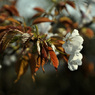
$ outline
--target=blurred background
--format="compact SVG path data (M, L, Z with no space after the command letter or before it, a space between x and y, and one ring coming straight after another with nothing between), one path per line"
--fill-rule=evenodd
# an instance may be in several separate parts
M35 77L36 81L34 83L31 77L30 69L23 75L17 83L13 83L16 78L15 65L15 61L17 56L15 53L13 54L10 53L13 52L11 48L8 48L5 52L5 56L2 62L2 59L0 59L0 63L2 63L3 61L2 67L0 70L0 95L85 95L83 94L90 95L94 95L95 93L95 37L89 37L90 34L86 35L86 37L84 33L81 33L84 39L83 49L81 52L83 55L83 65L79 67L79 69L78 70L73 72L69 70L67 65L64 60L61 60L60 58L60 64L58 68L58 71L56 72L53 66L48 64L44 66L45 70L45 74L41 69L38 70L36 75ZM87 24L85 23L89 23L95 16L95 0L72 0L70 1L74 1L76 5L76 9L74 9L68 5L67 5L71 18L75 19L80 25L81 27L81 22ZM32 16L37 12L32 9L35 7L39 7L43 8L48 11L52 6L53 4L52 0L16 0L18 1L14 4L19 12L20 16L23 16L27 22L28 24L28 19L32 17ZM0 0L0 7L1 7L5 4L9 4L10 6L10 1L16 1L14 0ZM85 26L93 30L93 36L95 32L95 23L93 22L89 26ZM84 15L86 15L83 22L83 18L81 21L81 14L79 8L81 9L82 15L85 13ZM66 16L68 16L68 15L65 11ZM14 18L18 19L17 17ZM60 1L62 0L58 0Z

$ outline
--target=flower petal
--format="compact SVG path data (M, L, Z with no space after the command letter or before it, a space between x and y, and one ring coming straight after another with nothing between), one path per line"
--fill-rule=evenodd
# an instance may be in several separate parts
M78 69L78 65L70 65L69 63L68 68L72 71L73 71Z
M76 29L75 28L71 35L71 37L75 37L75 36L79 35L79 31Z

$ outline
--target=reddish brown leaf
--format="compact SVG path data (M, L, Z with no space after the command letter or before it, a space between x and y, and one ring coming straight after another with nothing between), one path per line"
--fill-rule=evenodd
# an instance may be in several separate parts
M21 24L21 23L13 18L9 17L11 18L7 18L6 20L17 23L17 24Z
M48 59L47 56L48 58L47 53L44 47L43 46L41 51L42 59L43 57L46 61Z
M0 42L0 52L3 52L8 46L10 42L16 34L15 32L6 32L2 37L1 41Z
M57 70L59 63L58 59L55 53L50 46L49 48L48 46L48 49L52 63L53 63L53 65L55 68Z
M28 57L27 56L23 56L25 57L23 58L17 63L16 62L16 67L17 79L14 81L17 82L23 74L27 71L28 65Z
M58 40L58 44L59 43L63 45L65 42L62 40Z
M43 22L52 22L54 21L47 19L49 18L44 17L40 17L36 19L33 21L33 24L37 24Z
M4 16L0 16L0 22L2 22L6 19L5 18Z
M76 4L72 1L67 1L65 2L71 6L71 7L76 8L75 5Z
M66 17L62 17L58 20L63 23L73 24L72 20L70 18Z
M4 35L5 35L6 31L2 31L4 32L0 32L0 41Z
M73 28L76 29L78 28L78 23L77 22L73 24Z
M82 31L83 34L89 38L93 38L94 37L94 33L92 29L88 28L83 28Z
M36 73L40 67L41 63L41 57L39 56L38 55L36 67L35 70Z
M56 46L56 49L62 52L64 52L64 48L61 46Z
M5 26L0 26L0 30L4 30L8 27Z
M35 14L32 18L38 17L42 15L42 13L39 13Z
M43 72L45 72L44 67L44 65L46 62L44 58L42 58L42 62L41 65Z
M36 7L33 9L39 12L45 12L45 10L39 7Z
M11 5L4 5L3 7L11 14L16 15L14 16L19 16L19 14L15 6Z
M39 55L39 57L35 54L30 54L29 52L28 57L29 55L30 66L31 72L33 76L40 67L41 61L41 57Z

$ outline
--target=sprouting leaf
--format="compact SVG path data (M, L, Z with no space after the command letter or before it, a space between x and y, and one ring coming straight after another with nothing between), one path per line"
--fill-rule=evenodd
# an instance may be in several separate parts
M39 12L45 12L45 10L39 7L36 7L33 9Z
M17 23L18 24L22 24L20 22L11 17L9 18L6 19L6 20Z
M55 53L50 46L49 48L48 46L48 49L52 63L56 70L57 70L59 63L58 59Z
M25 56L21 59L20 60L20 61L16 63L16 67L15 65L16 69L15 68L17 75L17 80L16 78L15 83L19 80L22 75L27 71L28 67L28 58L29 57Z
M76 4L72 1L67 1L65 2L71 6L71 7L76 8L75 5Z
M45 17L40 17L36 19L35 19L32 24L37 24L43 22L53 22L53 20L51 20Z

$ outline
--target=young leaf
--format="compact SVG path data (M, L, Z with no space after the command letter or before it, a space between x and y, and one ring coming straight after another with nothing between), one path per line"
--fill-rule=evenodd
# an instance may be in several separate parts
M58 59L55 53L50 46L49 48L48 46L48 49L52 63L53 63L53 65L55 68L57 70L59 63Z
M32 24L37 24L43 22L53 22L53 20L51 20L45 17L40 17L36 19L35 19Z

